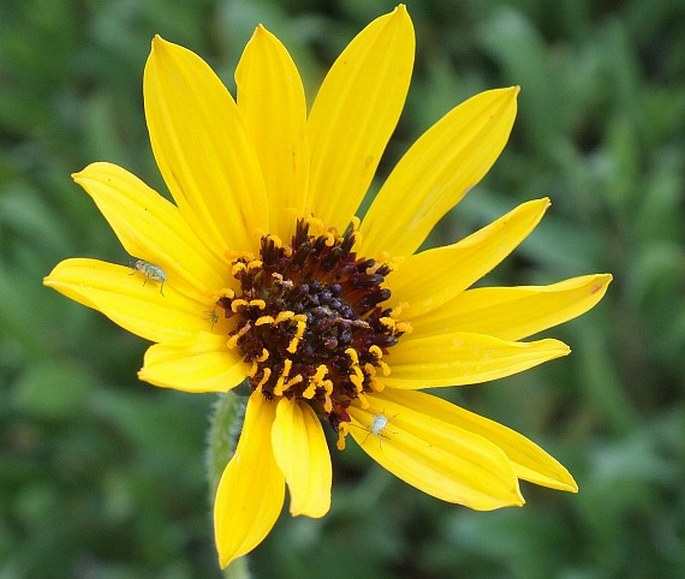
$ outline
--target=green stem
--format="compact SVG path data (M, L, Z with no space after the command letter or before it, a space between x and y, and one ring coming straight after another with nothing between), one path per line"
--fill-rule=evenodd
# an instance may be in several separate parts
M232 392L221 394L213 406L207 440L207 469L211 501L213 505L218 484L222 473L234 453L243 422L247 398L239 396ZM233 562L223 573L226 579L249 579L251 575L249 570L247 557L243 557Z

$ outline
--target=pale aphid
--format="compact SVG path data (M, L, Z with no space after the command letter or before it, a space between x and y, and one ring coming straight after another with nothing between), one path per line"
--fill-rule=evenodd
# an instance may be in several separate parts
M163 291L164 284L167 279L166 273L161 267L140 259L139 259L132 263L132 267L134 271L129 275L133 275L137 271L144 275L144 279L143 286L150 280L160 283L160 292L162 296L164 296Z
M361 445L363 445L371 435L377 436L382 449L382 439L389 439L390 437L383 433L385 432L395 434L397 432L390 430L386 430L386 428L391 421L398 415L396 414L390 417L386 416L383 412L377 415L374 415L368 429L367 427L363 427L368 433Z

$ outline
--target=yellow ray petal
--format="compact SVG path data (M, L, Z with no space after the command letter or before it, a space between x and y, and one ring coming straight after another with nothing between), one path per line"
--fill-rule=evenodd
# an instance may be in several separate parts
M350 433L366 453L386 469L414 487L445 501L461 504L476 510L490 510L506 506L522 505L524 500L520 493L517 478L508 459L502 450L484 438L433 416L421 407L406 406L380 395L368 395L369 407L365 411L353 404L347 411L359 427L350 429ZM388 421L384 429L376 434L365 432L382 414Z
M448 113L422 136L405 154L382 187L364 219L361 228L364 255L377 255L386 250L392 255L411 255L422 243L440 218L460 201L467 191L479 182L494 163L507 142L516 114L516 98L518 87L485 91L464 102Z
M318 518L326 514L330 508L332 475L331 459L322 427L316 414L309 404L283 398L278 403L275 422L272 431L272 443L276 460L286 479L291 496L290 511L293 516L302 515Z
M157 344L150 347L145 354L143 367L137 375L140 379L157 386L197 393L202 392L225 392L240 384L246 378L249 368L238 355L226 347L226 337L205 331L197 333L191 341L178 344Z
M44 284L81 304L99 311L126 330L154 342L177 342L191 339L198 331L206 330L207 320L203 318L203 305L188 298L174 289L175 279L170 274L162 290L160 282L147 281L140 273L129 268L92 259L74 258L61 261L44 280Z
M500 263L508 254L524 240L539 222L549 205L549 200L545 198L522 204L492 223L455 244L425 251L408 258L388 277L394 303L409 303L402 310L402 319L410 319L437 308L470 286Z
M430 416L456 426L476 435L483 437L503 450L511 462L517 477L547 487L570 492L577 492L577 485L567 469L532 441L515 431L501 424L468 411L435 396L420 392L385 389L382 398L404 407L418 409Z
M309 160L305 145L306 104L303 86L298 71L287 50L275 36L259 24L245 48L235 73L238 95L238 107L246 124L246 128L260 163L269 200L270 231L286 241L292 235L295 218L304 215Z
M279 516L284 500L285 490L284 477L274 458L271 442L271 430L275 415L276 402L265 401L259 392L251 396L248 402L242 432L235 453L223 473L217 489L214 510L215 536L221 567L225 567L234 560L246 554L258 545L270 531Z
M308 122L307 131L311 154L311 168L308 200L313 214L328 224L342 230L347 226L368 188L386 144L395 128L407 94L413 64L415 44L413 26L404 6L400 4L394 11L375 20L356 36L335 62L325 78L313 105Z
M390 375L383 378L383 382L390 387L415 390L431 387L440 387L473 384L494 380L520 372L550 360L570 354L568 346L556 340L548 339L531 342L511 342L485 335L460 332L439 335L427 334L415 331L411 334L405 335L384 359L391 367Z
M577 317L589 310L602 299L612 278L611 274L597 274L578 277L546 286L533 286L478 288L464 292L440 308L413 319L412 324L415 330L424 335L463 331L490 335L506 340L519 340Z
M82 186L93 199L128 253L162 267L167 274L175 273L178 280L176 287L196 298L202 299L207 293L226 286L229 276L220 273L228 270L225 264L212 254L190 228L175 206L162 197L135 176L119 166L110 163L98 162L90 165L80 172L73 175L75 182Z
M238 251L255 250L258 246L257 229L265 230L269 223L267 200L259 164L234 100L219 79L204 61L191 51L155 36L145 69L143 85L146 117L153 151L160 170L183 215L195 231L201 232L209 247Z

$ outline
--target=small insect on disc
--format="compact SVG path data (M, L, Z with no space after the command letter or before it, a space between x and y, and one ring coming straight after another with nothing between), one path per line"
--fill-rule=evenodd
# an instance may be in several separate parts
M205 318L210 321L211 325L211 329L213 329L215 324L217 324L219 320L219 316L217 312L217 308L216 307L212 310L205 310L204 315Z
M162 268L146 261L139 259L132 263L133 272L129 275L133 275L137 271L143 275L145 279L143 285L149 280L160 283L160 292L162 296L164 296L163 291L164 283L166 282L167 278L166 274Z

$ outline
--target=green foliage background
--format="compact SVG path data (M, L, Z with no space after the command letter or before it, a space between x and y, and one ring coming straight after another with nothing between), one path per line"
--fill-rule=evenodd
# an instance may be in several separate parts
M492 172L435 230L431 243L452 242L527 199L550 195L554 204L538 230L486 282L509 284L548 283L587 272L612 271L616 277L604 302L587 316L546 333L571 343L574 355L516 377L447 394L454 400L528 434L570 467L582 490L577 496L526 485L527 507L480 514L437 501L397 481L357 450L336 453L333 510L323 520L293 519L286 512L264 544L250 558L255 576L304 578L477 577L685 577L685 301L685 192L685 3L681 1L408 0L417 31L417 63L407 106L381 168L381 179L410 143L452 106L483 89L520 83L519 115L511 141ZM61 258L86 255L127 264L124 252L88 197L68 177L95 159L117 162L164 192L146 137L141 91L142 71L153 33L192 48L209 61L231 87L234 67L254 26L261 21L287 44L302 72L310 99L332 59L370 19L394 7L389 1L258 0L2 0L0 14L0 578L217 577L204 462L204 439L212 397L157 390L135 379L146 344L88 310L41 286L41 279Z

